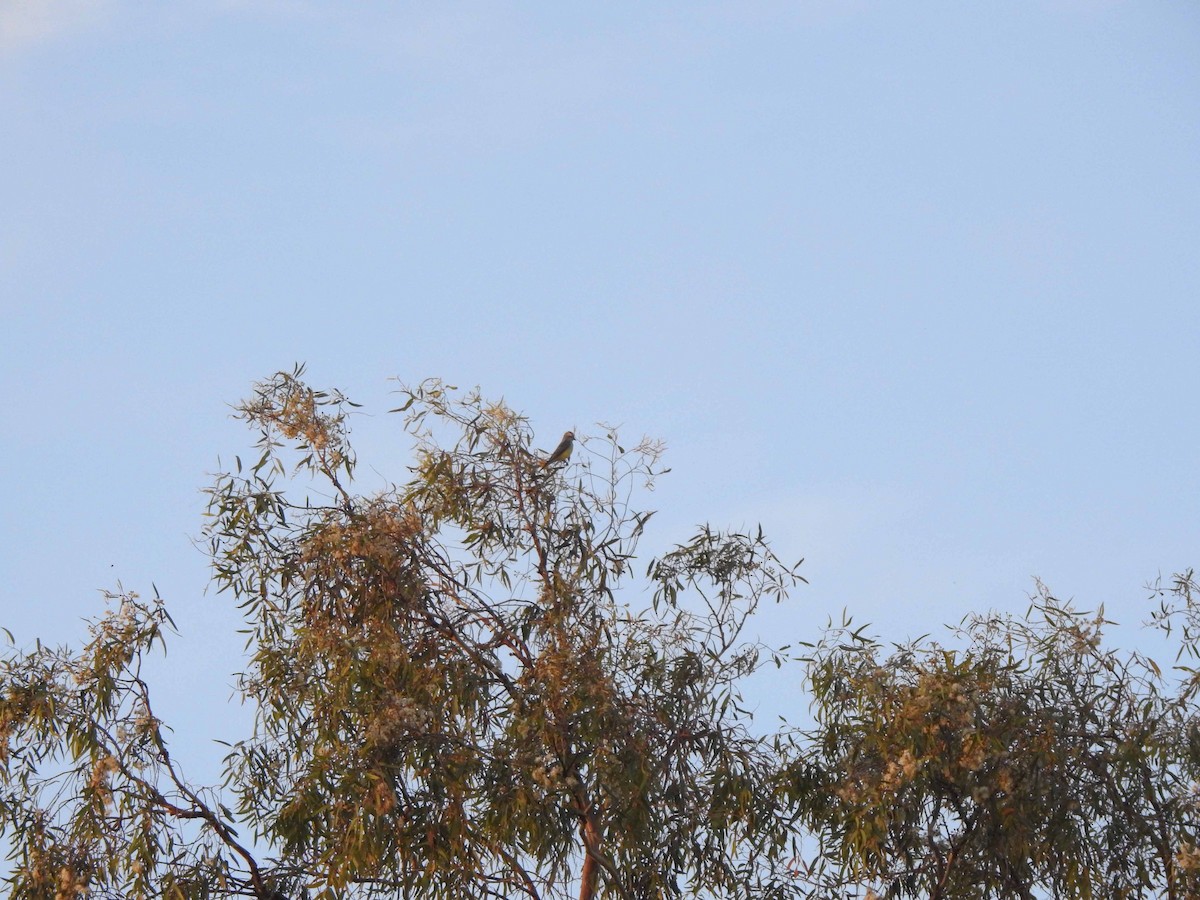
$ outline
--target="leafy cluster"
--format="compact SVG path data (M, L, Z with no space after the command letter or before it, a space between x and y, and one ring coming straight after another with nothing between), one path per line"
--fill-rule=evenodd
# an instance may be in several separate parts
M812 754L795 768L822 800L812 821L821 848L812 870L827 887L848 882L872 884L890 895L967 898L1102 897L1193 896L1200 884L1194 858L1200 818L1195 787L1200 761L1194 749L1200 718L1186 696L1171 692L1154 661L1102 647L1103 615L1087 616L1062 603L1041 587L1026 617L972 616L958 631L959 651L919 641L885 654L881 645L845 628L830 633L808 660L819 724L807 743Z
M642 898L702 891L736 896L784 847L776 758L737 706L737 682L758 665L758 649L742 637L745 620L762 597L781 595L798 577L775 558L760 535L721 534L708 529L650 566L651 600L629 589L637 543L650 514L630 508L629 497L659 474L659 447L647 441L626 450L612 433L591 439L568 474L541 466L527 421L506 407L431 381L407 391L402 413L417 450L411 480L368 497L350 495L355 460L347 445L344 398L312 392L292 373L263 384L241 413L260 430L261 457L249 472L221 476L212 490L211 547L218 585L240 601L252 628L253 656L241 686L260 711L256 736L236 747L228 762L239 813L278 854L272 882L287 895L306 889L450 897L591 895L601 885L610 896ZM297 474L325 499L293 499ZM286 466L287 441L300 459Z
M29 653L8 655L0 671L0 832L10 837L10 893L15 898L72 898L90 895L192 897L225 896L242 887L266 897L269 893L261 871L232 828L233 813L222 805L218 793L189 785L167 748L163 726L151 709L149 688L140 671L145 652L162 641L171 622L159 597L148 603L132 593L107 595L111 610L92 625L90 642L79 652L39 645Z
M803 578L774 555L763 535L702 527L686 542L641 565L637 549L651 514L636 502L664 471L656 442L624 447L612 429L579 438L570 463L549 465L526 420L505 405L433 380L402 391L401 420L415 450L405 478L363 491L348 431L355 406L339 393L312 390L297 369L262 382L237 412L258 433L256 460L214 478L205 532L218 596L231 598L244 613L248 660L238 688L257 716L253 733L230 746L221 785L193 785L168 750L169 731L154 713L142 661L172 627L163 602L117 593L83 648L12 650L0 660L0 832L9 853L8 889L13 898L373 898L762 898L925 896L932 898L1180 898L1200 895L1199 745L1193 668L1171 682L1150 659L1104 649L1101 616L1086 616L1042 591L1026 617L975 616L943 647L924 640L890 649L848 627L830 629L797 660L762 644L749 629L760 602L782 600ZM764 731L745 709L740 685L763 666L777 667L812 702L813 727ZM1156 591L1155 624L1180 640L1180 662L1196 658L1200 597L1189 574Z

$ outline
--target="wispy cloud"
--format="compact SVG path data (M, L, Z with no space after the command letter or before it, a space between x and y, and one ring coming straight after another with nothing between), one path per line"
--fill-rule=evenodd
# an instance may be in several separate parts
M40 44L92 26L104 19L111 6L110 0L3 0L0 4L0 55Z

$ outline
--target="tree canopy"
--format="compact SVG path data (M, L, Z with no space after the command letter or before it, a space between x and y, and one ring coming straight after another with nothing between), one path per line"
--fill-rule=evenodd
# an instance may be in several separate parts
M13 897L236 897L608 898L925 896L937 898L1193 896L1200 888L1196 676L1188 667L1200 628L1191 574L1158 591L1154 622L1178 642L1180 668L1166 677L1152 659L1103 647L1103 616L1081 613L1042 590L1025 617L974 616L942 643L923 641L889 648L847 624L765 645L752 626L759 603L788 600L803 578L762 536L701 525L688 540L646 561L637 554L651 511L641 505L663 468L661 445L647 439L626 447L614 429L575 435L576 453L552 461L525 418L505 405L433 380L403 389L399 414L415 448L407 478L371 493L360 492L349 434L353 402L307 386L300 368L262 382L237 412L258 434L256 460L214 477L205 532L218 597L236 603L246 617L247 663L237 687L256 713L254 732L228 747L222 784L194 785L181 773L141 664L174 630L163 600L115 594L82 648L12 648L0 667L0 819L12 864L6 880ZM765 666L797 696L794 724L755 722L742 695L747 678Z
M1197 887L1198 750L1193 681L1169 695L1157 663L1138 654L1124 654L1102 647L1103 614L1087 615L1064 605L1041 586L1025 618L974 615L958 630L960 651L918 642L885 653L881 644L836 631L826 636L811 659L811 685L820 717L805 758L794 763L825 804L811 821L821 847L816 869L829 857L832 879L887 885L896 893L934 898L1194 896Z

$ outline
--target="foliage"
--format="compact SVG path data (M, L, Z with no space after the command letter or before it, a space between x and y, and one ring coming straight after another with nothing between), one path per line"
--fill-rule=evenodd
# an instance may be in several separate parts
M161 600L116 593L81 651L39 645L0 658L0 831L8 846L12 897L327 898L763 898L922 896L937 899L1182 897L1200 896L1200 731L1194 706L1200 595L1189 572L1154 590L1153 624L1180 643L1177 676L1164 676L1153 660L1103 647L1104 616L1080 613L1041 589L1026 617L970 616L943 647L925 639L890 649L844 624L808 646L800 665L755 640L748 623L760 602L782 599L803 578L775 557L762 535L701 528L685 543L639 566L637 548L651 514L635 502L663 471L655 442L624 448L613 430L578 438L571 460L549 465L526 420L503 404L432 381L404 390L399 413L416 450L407 478L371 493L361 490L348 431L355 404L305 385L300 368L265 381L237 413L258 432L257 461L214 478L206 534L216 587L244 611L248 661L238 687L257 714L254 733L229 748L223 784L200 788L184 778L153 708L142 661L173 627ZM763 733L743 707L741 685L764 665L812 701L812 727Z
M819 723L806 744L810 755L794 764L796 775L822 803L810 818L820 846L809 872L817 896L842 896L847 884L865 884L891 896L979 898L1195 896L1200 886L1197 715L1185 694L1173 694L1153 660L1102 648L1103 613L1091 617L1059 602L1041 586L1027 617L971 616L958 632L959 651L920 641L885 653L882 645L847 629L834 630L813 651L808 664Z
M256 734L231 749L224 802L178 783L136 666L163 612L141 606L122 660L91 664L65 654L19 659L6 670L2 719L13 744L40 734L43 743L8 760L4 816L19 833L15 893L45 897L66 881L122 894L297 896L550 897L625 897L780 895L789 880L776 865L789 837L775 743L751 733L737 684L769 658L742 632L759 601L780 598L799 577L776 559L761 536L700 529L694 539L651 562L646 579L635 578L634 551L650 514L631 507L631 496L661 473L657 444L622 448L613 432L581 441L588 450L567 467L541 467L528 423L505 406L431 381L405 392L404 421L417 446L411 480L368 496L354 493L355 456L348 441L349 402L306 387L296 370L261 384L239 414L259 430L260 458L248 469L220 475L211 489L208 534L216 584L243 608L251 656L239 687L258 712ZM59 789L43 765L56 760L74 767L74 782ZM70 680L82 666L97 679L76 690ZM235 824L253 834L250 851L237 842ZM135 600L97 628L106 634ZM196 820L192 833L179 832L179 821Z
M1150 623L1170 637L1178 633L1179 644L1176 656L1177 669L1184 677L1184 683L1181 687L1181 699L1194 700L1200 690L1200 632L1200 588L1191 569L1174 576L1169 587L1164 587L1160 579L1150 586L1151 598L1158 603L1158 609L1152 610ZM1188 665L1181 664L1186 660Z
M79 653L37 645L32 652L7 656L0 672L0 828L11 838L9 886L13 898L71 898L91 893L127 896L201 897L230 894L239 885L266 896L268 892L260 870L230 824L234 817L213 792L188 785L168 750L163 725L152 712L148 685L140 673L144 655L172 625L160 599L145 603L133 593L107 595L111 610L91 625L91 640Z

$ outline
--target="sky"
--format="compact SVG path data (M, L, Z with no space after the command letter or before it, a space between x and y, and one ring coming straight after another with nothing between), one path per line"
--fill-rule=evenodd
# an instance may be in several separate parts
M650 3L319 3L306 0L0 0L0 396L4 397L0 619L18 641L79 642L106 589L160 590L181 628L160 673L163 701L180 734L235 739L243 713L227 705L243 642L230 599L210 591L200 536L206 483L253 439L229 414L256 381L303 361L315 386L341 388L366 407L354 425L365 491L405 478L411 447L390 409L396 384L436 376L504 400L528 416L547 450L566 428L663 439L672 471L643 505L660 510L646 538L650 550L688 539L696 523L765 529L782 558L801 559L810 583L762 620L772 636L809 641L844 610L890 641L935 631L974 610L1023 611L1035 579L1132 627L1149 614L1145 583L1200 563L1200 4L1070 0L1008 4L824 2Z

